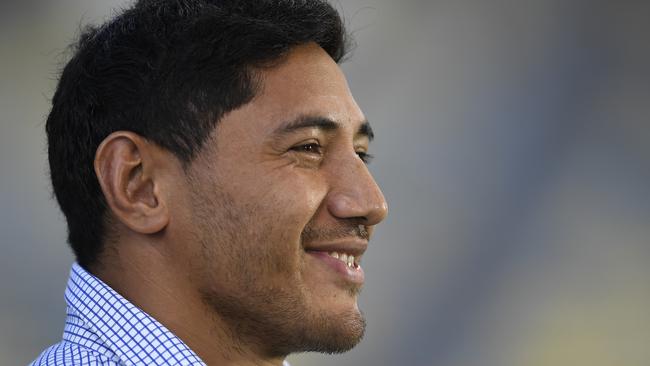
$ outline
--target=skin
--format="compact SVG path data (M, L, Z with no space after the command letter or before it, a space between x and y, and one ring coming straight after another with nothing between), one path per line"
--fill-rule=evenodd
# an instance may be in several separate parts
M365 247L375 225L384 219L387 213L386 201L361 158L368 149L369 139L363 126L365 118L355 102L339 67L317 44L295 47L277 66L260 71L261 88L251 103L224 115L196 158L186 168L169 152L131 132L119 131L106 138L97 151L95 169L109 206L113 232L99 263L90 270L130 301L154 317L186 343L207 365L280 365L287 354L304 351L341 352L350 349L362 338L365 322L356 302L361 285L333 270L308 250L334 245ZM288 129L286 125L309 118L329 121L327 125Z

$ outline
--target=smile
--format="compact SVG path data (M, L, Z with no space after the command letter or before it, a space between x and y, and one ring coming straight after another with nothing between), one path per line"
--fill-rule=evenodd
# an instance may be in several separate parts
M320 263L319 267L323 268L329 272L333 272L335 275L343 277L347 281L359 285L363 285L365 277L363 269L359 264L357 257L347 253L316 251L306 251L310 256L315 258Z
M355 261L355 256L351 254L348 254L344 253L340 254L337 252L329 252L328 255L341 261L349 267L354 269L359 267L359 263Z

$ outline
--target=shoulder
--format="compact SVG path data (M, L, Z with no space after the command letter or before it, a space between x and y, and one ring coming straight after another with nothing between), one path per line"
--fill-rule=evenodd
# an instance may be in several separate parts
M97 365L108 366L118 366L121 364L107 356L80 345L64 341L54 345L44 350L29 366L93 366Z

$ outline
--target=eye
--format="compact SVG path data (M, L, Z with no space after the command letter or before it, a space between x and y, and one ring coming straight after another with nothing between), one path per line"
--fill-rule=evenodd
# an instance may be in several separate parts
M374 156L363 151L358 151L357 154L362 161L366 164L369 164L372 160L374 157Z
M319 155L322 153L322 149L321 145L315 142L311 142L311 143L304 144L296 146L291 148L292 151L308 153L309 154L315 154Z

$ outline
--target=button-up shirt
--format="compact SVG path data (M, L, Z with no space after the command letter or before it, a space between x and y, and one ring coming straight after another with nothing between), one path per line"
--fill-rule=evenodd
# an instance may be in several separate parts
M67 314L62 341L48 348L34 362L30 366L51 365L61 366L98 365L122 366L149 365L206 365L185 343L163 325L131 303L98 278L91 274L75 263L72 267L65 294L67 306Z

